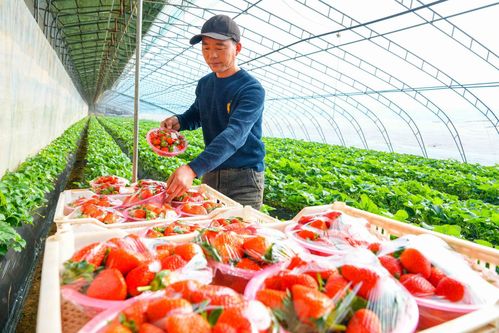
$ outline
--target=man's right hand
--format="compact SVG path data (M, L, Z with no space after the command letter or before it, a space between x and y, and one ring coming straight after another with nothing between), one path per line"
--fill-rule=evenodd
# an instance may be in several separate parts
M180 128L180 124L177 117L176 116L172 116L163 120L160 124L160 125L162 128L171 129L178 131Z

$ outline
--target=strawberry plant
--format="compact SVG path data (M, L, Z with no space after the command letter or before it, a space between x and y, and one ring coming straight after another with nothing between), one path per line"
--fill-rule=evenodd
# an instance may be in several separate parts
M98 122L94 116L90 117L88 132L88 149L86 159L87 163L83 171L85 183L80 187L87 188L90 181L100 176L107 175L113 175L129 179L131 179L132 164L130 160L121 150L119 146L115 143L113 139Z
M499 175L499 168L446 160L434 160L411 155L379 152L354 148L348 148L290 139L265 138L266 149L265 192L264 202L292 216L305 206L323 205L338 201L343 201L356 208L383 215L457 237L461 237L489 246L499 244L499 215L496 203L499 196L497 179ZM202 151L203 146L201 131L183 132L190 145L187 151L178 157L165 159L155 155L145 143L145 135L149 129L157 127L157 122L141 120L140 160L145 171L164 179L178 166L189 161ZM132 145L133 122L128 118L100 118L108 130L131 151Z
M33 220L33 214L36 209L43 207L46 202L45 196L55 188L57 178L66 167L70 154L76 151L78 141L88 119L83 119L70 127L59 137L36 155L28 159L20 165L16 171L6 173L0 180L0 255L5 255L8 249L19 251L25 246L25 242L15 229L23 224L31 224Z

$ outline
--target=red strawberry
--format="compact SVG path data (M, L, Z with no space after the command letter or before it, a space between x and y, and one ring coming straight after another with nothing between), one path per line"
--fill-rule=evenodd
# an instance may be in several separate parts
M327 296L316 289L310 288L300 285L294 285L292 288L292 295L294 308L297 315L299 319L303 322L308 323L311 318L316 319L324 316L333 305L331 300Z
M305 215L301 217L298 222L300 224L305 224L313 220L314 218L315 220L315 216L313 215Z
M416 274L406 274L401 276L400 281L402 284L412 295L420 297L430 296L435 293L435 287L426 279L420 275Z
M280 273L270 277L266 278L264 282L264 287L268 289L281 290L283 290L282 285L282 276L287 273L282 272Z
M220 232L213 240L212 245L216 250L220 258L223 263L228 263L232 260L242 258L244 254L243 245L243 239L237 234L233 232Z
M84 260L91 264L96 268L100 266L105 256L106 252L108 248L106 245L97 242L88 245L79 250L74 254L70 260L74 262L80 262Z
M192 291L190 299L192 303L200 303L206 300L210 301L210 305L215 305L228 307L233 306L238 306L243 304L243 297L231 288L215 285L202 285L197 289Z
M248 258L243 258L237 263L235 267L242 269L253 270L257 271L263 269L257 263L252 260Z
M321 271L308 271L304 273L318 281L320 275L320 278L324 281L326 281L331 275L336 273L338 271L334 270L325 270Z
M120 271L116 269L111 268L102 270L94 279L87 290L87 296L95 298L103 299L108 300L125 300L127 293L127 288L125 280L122 275Z
M310 240L314 241L318 239L320 235L309 230L301 230L297 232L297 235L301 238L306 240Z
M416 274L420 274L426 279L430 278L431 272L431 262L423 255L417 249L411 248L407 248L401 253L400 260L404 268L410 273Z
M138 266L133 269L127 274L126 279L127 288L129 296L136 296L142 293L136 289L139 287L147 286L151 283L155 276L157 271L159 271L159 263L153 263L145 263Z
M306 225L317 229L324 231L328 229L328 227L325 221L318 219L313 221Z
M217 323L213 328L212 333L239 333L237 329L228 324L224 323Z
M156 249L156 257L165 257L170 255L174 253L176 245L168 243L164 243L166 244L161 244L156 246L155 251Z
M445 277L445 274L439 269L433 266L432 266L431 270L431 274L429 278L429 281L433 286L437 287L441 279Z
M154 325L149 323L144 323L140 325L138 333L165 333L165 331Z
M328 212L323 215L332 220L334 220L341 216L342 213L337 211L330 211L332 212Z
M258 291L256 295L256 299L263 303L265 305L272 309L275 309L282 308L283 304L283 301L286 296L286 292L282 291L275 290L269 289L263 289Z
M182 257L176 254L166 257L161 259L161 265L162 269L166 269L172 271L176 270L185 266L187 263Z
M364 308L355 312L349 322L347 326L346 333L382 333L382 328L381 323L378 317L375 313L370 310Z
M112 322L104 329L103 333L133 333L133 331L127 327L123 325L118 322Z
M161 298L151 301L148 305L146 313L148 318L150 322L154 322L165 317L171 313L176 315L193 313L192 305L186 300L182 298Z
M317 290L319 286L316 280L310 276L306 274L285 274L281 276L281 290L286 291L284 290L289 289L291 290L294 285L300 285Z
M349 288L350 286L348 281L342 276L338 273L335 273L330 276L327 280L325 287L325 294L332 298L334 297L343 298L350 289Z
M368 248L371 251L375 254L377 254L377 251L378 253L381 247L381 244L379 243L373 243L369 245Z
M243 313L243 307L231 307L229 308L225 308L219 318L215 327L218 325L227 325L231 327L237 331L235 332L242 333L252 333L251 323L247 317L247 315ZM220 331L220 329L218 328L215 330Z
M306 262L302 260L299 256L294 256L291 260L289 265L288 265L287 269L291 270L294 268L302 266L307 264Z
M351 282L355 285L360 284L360 288L357 293L364 298L368 299L371 291L376 285L379 278L378 274L371 270L367 268L363 268L350 265L344 265L341 269L341 273L347 280Z
M126 318L126 322L133 323L135 327L139 327L145 320L145 313L146 305L144 302L138 301L132 304L123 310L122 313Z
M403 273L402 267L399 260L398 259L394 257L389 255L385 255L378 258L383 267L391 274L396 278L400 278L400 277Z
M210 325L203 317L198 314L192 314L186 315L173 315L166 317L165 328L168 333L211 333L211 329Z
M122 248L114 248L110 250L108 257L106 261L106 268L115 268L119 270L124 276L131 270L141 264L141 261L144 259L137 253L133 253L129 250L126 250Z
M243 246L244 251L248 256L257 260L263 260L263 258L267 250L268 246L266 239L262 236L256 236L248 239L244 241Z
M169 285L165 288L165 295L170 295L174 296L179 295L183 298L190 301L191 299L191 295L193 291L199 289L201 285L198 281L192 280L181 280L183 281L178 281L173 283Z
M465 290L464 285L460 282L456 280L449 277L443 277L440 281L435 291L435 294L442 296L453 302L457 302L462 300L464 296Z
M198 254L202 254L203 252L201 248L198 244L192 243L187 243L176 246L174 250L174 253L180 256L181 258L187 262L189 262L192 258Z

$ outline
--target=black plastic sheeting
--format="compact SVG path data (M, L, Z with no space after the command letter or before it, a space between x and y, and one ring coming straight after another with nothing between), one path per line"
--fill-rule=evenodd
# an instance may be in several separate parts
M33 276L41 254L43 253L46 239L51 226L52 226L56 205L60 194L65 188L70 174L76 159L76 152L69 154L67 165L63 172L58 177L54 190L46 195L47 202L45 206L35 211L33 215L33 225L24 225L15 229L26 241L26 247L20 252L16 252L12 250L8 251L6 255L0 258L0 327L3 332L15 332L17 324L21 316L23 306L26 298L31 287ZM84 129L79 140L77 147L81 144Z

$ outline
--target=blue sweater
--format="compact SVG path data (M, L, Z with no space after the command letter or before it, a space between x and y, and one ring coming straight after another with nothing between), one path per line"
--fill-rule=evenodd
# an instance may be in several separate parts
M180 130L193 130L201 126L203 130L203 134L205 145L205 150L188 164L199 178L207 172L219 169L232 168L250 168L260 171L264 171L264 163L265 149L262 140L262 117L265 93L260 83L247 72L241 69L232 76L225 78L217 78L215 74L211 73L199 80L196 90L196 100L189 109L181 115L177 115L180 125Z

